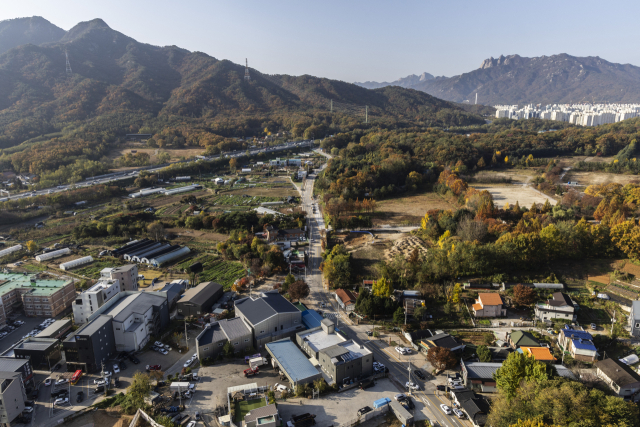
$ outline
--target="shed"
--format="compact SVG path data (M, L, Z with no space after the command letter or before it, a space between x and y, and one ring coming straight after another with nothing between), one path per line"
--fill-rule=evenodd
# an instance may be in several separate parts
M310 383L323 376L319 372L296 345L288 338L282 340L271 342L266 344L266 349L279 366L281 371L289 380L294 388L298 385Z
M220 284L213 282L204 282L193 288L188 289L178 301L177 304L178 313L185 317L194 316L199 316L210 311L213 305L223 294L223 289Z

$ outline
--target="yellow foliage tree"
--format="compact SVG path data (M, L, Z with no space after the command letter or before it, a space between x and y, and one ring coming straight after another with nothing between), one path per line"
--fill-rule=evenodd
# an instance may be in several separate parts
M421 228L424 230L426 230L428 225L429 220L429 216L427 212L421 220Z
M445 241L451 236L451 234L449 230L447 230L439 237L438 242L438 244L441 250L442 249L443 249Z
M373 283L372 288L372 292L374 296L384 297L386 298L390 297L393 292L393 287L390 281L383 277Z
M28 251L33 253L33 252L37 251L38 247L37 243L35 241L31 240L27 242L26 243L25 245Z
M454 286L451 296L451 302L454 304L459 304L460 302L460 296L462 288L462 286L460 283L456 283Z
M509 162L509 157L507 156L506 155L504 160L507 165Z

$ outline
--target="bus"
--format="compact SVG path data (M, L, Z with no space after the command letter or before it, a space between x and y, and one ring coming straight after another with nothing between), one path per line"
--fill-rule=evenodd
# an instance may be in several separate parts
M83 373L82 370L77 370L73 375L70 382L72 383L70 384L76 385L81 378Z

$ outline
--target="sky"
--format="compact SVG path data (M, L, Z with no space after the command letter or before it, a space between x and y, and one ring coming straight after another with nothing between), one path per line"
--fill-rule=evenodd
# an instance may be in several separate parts
M626 63L640 66L640 49L635 48L637 21L640 2L623 0L612 3L587 0L521 1L413 0L394 1L328 0L319 1L291 0L252 1L177 0L0 0L0 20L38 15L66 30L83 21L101 18L112 28L142 42L160 46L173 45L242 64L247 57L250 66L268 74L311 75L347 81L392 81L408 75L426 72L436 75L452 76L477 69L484 59L504 55L538 56L565 53L576 56L598 56L611 62Z

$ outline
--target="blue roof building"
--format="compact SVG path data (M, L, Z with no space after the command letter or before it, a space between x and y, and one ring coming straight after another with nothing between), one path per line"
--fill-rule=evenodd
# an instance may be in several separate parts
M302 312L302 322L307 329L312 329L320 326L323 319L318 313L314 310L307 309Z
M598 355L597 350L593 342L593 338L591 334L581 328L575 328L565 324L564 328L560 330L558 337L558 343L562 346L563 350L569 352L574 359L578 360L591 362L595 361Z
M313 382L317 379L322 377L320 371L315 367L298 347L289 339L282 340L266 343L266 348L269 353L276 362L280 370L289 380L293 388L300 384L301 385Z

